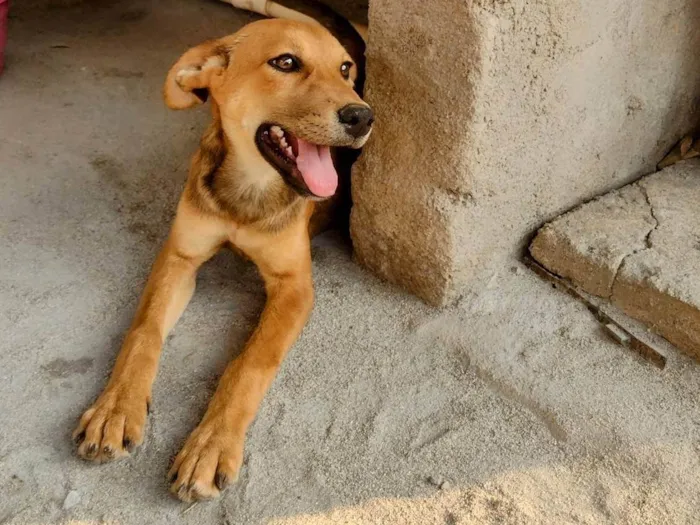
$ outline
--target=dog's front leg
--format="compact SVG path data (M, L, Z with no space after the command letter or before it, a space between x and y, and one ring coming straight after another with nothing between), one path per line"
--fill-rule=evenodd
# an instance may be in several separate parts
M305 224L300 226L291 237L287 234L271 239L269 244L252 249L242 247L257 265L265 282L267 301L259 323L241 355L228 366L201 422L188 439L175 460L170 472L171 490L183 501L216 497L223 488L237 479L243 456L243 448L246 431L253 420L264 396L287 352L301 333L313 307L313 291L309 242Z
M215 253L223 238L211 221L190 210L186 204L181 203L170 235L156 260L144 291L133 323L125 338L107 385L96 401L83 415L72 436L78 444L78 455L89 460L105 461L126 455L143 441L143 432L162 345L167 335L183 312L193 293L197 268Z

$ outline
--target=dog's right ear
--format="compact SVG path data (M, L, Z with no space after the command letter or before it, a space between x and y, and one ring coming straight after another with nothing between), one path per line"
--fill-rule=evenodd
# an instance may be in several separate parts
M166 105L172 109L186 109L205 102L211 89L221 82L224 71L228 64L228 54L226 48L217 40L212 40L203 43L187 51L172 67L167 76L163 90Z

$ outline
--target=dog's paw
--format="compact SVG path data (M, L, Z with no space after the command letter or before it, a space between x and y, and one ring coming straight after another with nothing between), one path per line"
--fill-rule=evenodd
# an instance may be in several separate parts
M168 475L172 492L181 500L187 502L215 498L230 484L237 480L243 453L243 435L238 435L224 423L223 418L214 417L204 421L194 430L177 456Z
M128 455L143 441L143 431L149 409L150 399L146 396L130 392L128 388L117 387L106 389L97 400L82 416L78 425L73 433L73 438L78 447L77 452L79 456L87 460L99 462L108 461Z

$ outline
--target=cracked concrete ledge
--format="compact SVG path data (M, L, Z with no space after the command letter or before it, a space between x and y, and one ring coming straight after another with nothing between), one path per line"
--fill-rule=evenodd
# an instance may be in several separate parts
M573 282L588 293L608 299L630 316L641 321L684 351L700 361L700 205L700 160L680 163L582 205L542 227L530 246L531 255L550 271Z

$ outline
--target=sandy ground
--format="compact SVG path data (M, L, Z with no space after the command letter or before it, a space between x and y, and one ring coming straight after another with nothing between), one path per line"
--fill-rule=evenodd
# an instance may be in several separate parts
M165 109L158 92L166 71L182 50L207 38L231 32L252 17L213 2L177 0L163 2L51 2L37 10L36 0L13 4L7 72L0 80L0 333L0 524L109 523L125 524L445 524L695 524L700 510L700 367L670 350L668 367L661 372L607 340L586 308L545 284L515 262L493 276L480 293L468 293L452 309L434 310L356 267L346 246L332 235L317 240L313 249L317 302L311 322L286 361L250 432L241 480L218 501L187 508L168 495L165 474L171 457L197 422L225 364L238 351L261 310L264 296L254 268L223 253L203 268L195 297L165 346L146 444L131 459L98 467L76 460L69 436L77 417L102 388L158 246L163 240L198 137L208 116L205 109L176 114Z

